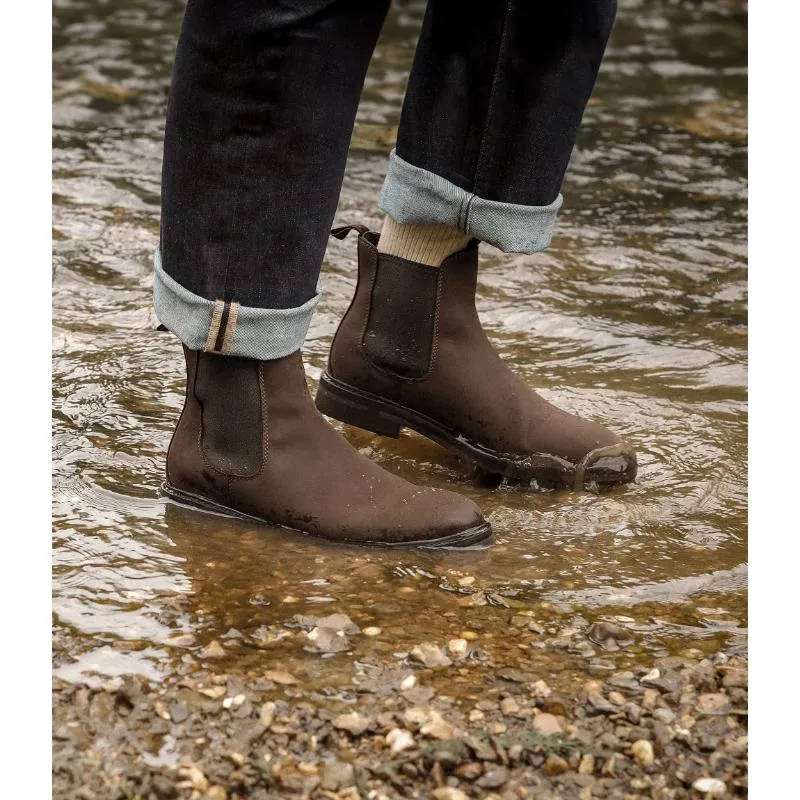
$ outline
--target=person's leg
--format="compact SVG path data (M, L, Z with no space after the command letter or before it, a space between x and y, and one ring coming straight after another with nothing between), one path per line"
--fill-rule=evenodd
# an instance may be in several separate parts
M277 4L256 0L189 0L176 58L167 119L163 174L161 247L155 265L154 304L160 322L183 341L187 370L186 402L168 451L166 493L174 499L213 511L240 514L342 542L462 546L486 539L491 531L472 502L455 494L416 487L386 472L356 452L317 412L308 394L300 351L316 300L316 285L338 197L359 97L367 65L389 3L372 0L295 0Z
M300 0L276 4L255 0L189 0L177 49L165 131L160 258L156 265L155 306L162 323L191 348L267 360L290 354L301 347L316 303L319 273L339 195L354 120L366 69L388 6L388 0ZM219 325L219 309L227 307L226 326Z
M380 200L388 219L380 236L363 233L359 240L359 282L355 300L337 332L317 398L318 407L331 416L391 435L408 426L471 458L486 469L519 479L575 486L628 482L637 474L634 449L604 427L561 411L535 393L505 365L490 345L475 311L478 241L488 242L507 252L533 253L548 246L561 198L559 191L584 109L591 92L615 14L615 0L571 0L549 4L515 0L463 4L454 0L429 0L394 149ZM420 248L420 237L437 247Z
M513 253L532 253L547 247L562 199L559 193L588 97L592 91L616 12L616 0L566 0L556 3L504 0L465 4L455 0L429 0L402 113L396 148L391 155L380 207L399 224L429 224L434 221Z

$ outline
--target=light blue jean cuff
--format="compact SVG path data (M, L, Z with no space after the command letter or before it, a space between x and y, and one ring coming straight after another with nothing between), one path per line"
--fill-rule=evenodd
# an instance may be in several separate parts
M315 307L319 299L319 286L317 294L301 306L288 309L266 309L242 306L235 302L213 301L194 294L169 276L162 267L160 254L157 250L154 257L155 271L153 297L155 313L161 323L172 332L190 349L261 360L270 360L284 357L299 350L303 345Z
M380 208L400 224L442 223L509 253L533 253L545 249L550 243L557 213L564 201L561 194L548 206L528 206L484 199L459 187L442 177L405 161L393 150L390 155L387 175L382 188Z

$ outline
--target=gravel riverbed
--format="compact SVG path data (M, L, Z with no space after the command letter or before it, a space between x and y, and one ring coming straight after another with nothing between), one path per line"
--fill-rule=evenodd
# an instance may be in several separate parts
M353 800L407 798L462 800L466 798L533 799L649 798L653 799L747 797L747 660L720 652L699 660L672 656L557 691L534 673L497 668L476 656L468 641L456 639L444 645L421 643L399 665L368 658L354 662L350 685L312 687L277 665L241 676L214 669L213 654L190 674L154 682L139 676L119 677L86 685L53 678L53 796L62 800L158 800L177 799L236 800L293 797ZM456 699L443 692L449 670L467 678L476 691Z

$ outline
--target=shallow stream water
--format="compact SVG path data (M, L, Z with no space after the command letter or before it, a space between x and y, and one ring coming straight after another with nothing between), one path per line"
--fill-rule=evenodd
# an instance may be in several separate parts
M53 600L55 672L73 681L134 672L158 678L203 662L210 642L219 642L225 670L288 669L314 684L334 683L357 658L400 658L419 641L442 643L465 632L503 668L530 670L553 682L620 669L658 654L745 649L747 628L746 403L746 25L741 3L624 2L564 186L565 203L550 250L534 256L513 256L483 246L479 304L480 315L504 358L548 399L615 428L638 448L640 469L636 484L605 494L524 491L514 486L485 487L442 449L413 434L392 441L347 428L347 438L382 465L418 483L454 488L478 501L493 524L497 542L491 550L466 553L389 552L333 546L253 524L195 513L166 502L159 492L168 441L183 401L183 363L177 340L155 331L151 305L152 257L158 234L161 143L169 75L183 4L165 0L56 0L54 28L54 198L53 245L54 493ZM370 68L336 222L380 222L376 204L421 14L419 2L394 7ZM351 297L355 282L354 241L331 242L323 269L324 293L305 348L309 381L315 389L333 332ZM309 653L290 626L295 614L323 615L345 612L359 625L380 627L380 635L356 639L349 654L324 657ZM634 642L610 653L574 633L602 620L627 627ZM532 630L509 623L522 612L536 622Z

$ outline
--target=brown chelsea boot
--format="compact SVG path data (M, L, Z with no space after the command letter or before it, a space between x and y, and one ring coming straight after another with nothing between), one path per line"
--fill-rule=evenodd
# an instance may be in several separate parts
M300 352L269 362L192 351L184 347L187 369L186 402L169 448L164 492L174 500L210 511L253 519L339 542L407 547L462 547L488 542L492 530L473 501L452 492L414 486L360 455L318 412L309 395Z
M478 256L477 241L446 259L438 268L377 252L378 235L356 225L335 229L332 234L343 239L352 228L358 229L358 282L355 296L334 337L327 369L320 381L316 404L323 414L386 436L397 436L403 427L411 428L476 463L484 470L518 480L579 489L625 483L633 480L638 466L633 448L605 427L560 410L537 394L504 363L491 345L481 325L475 306Z

